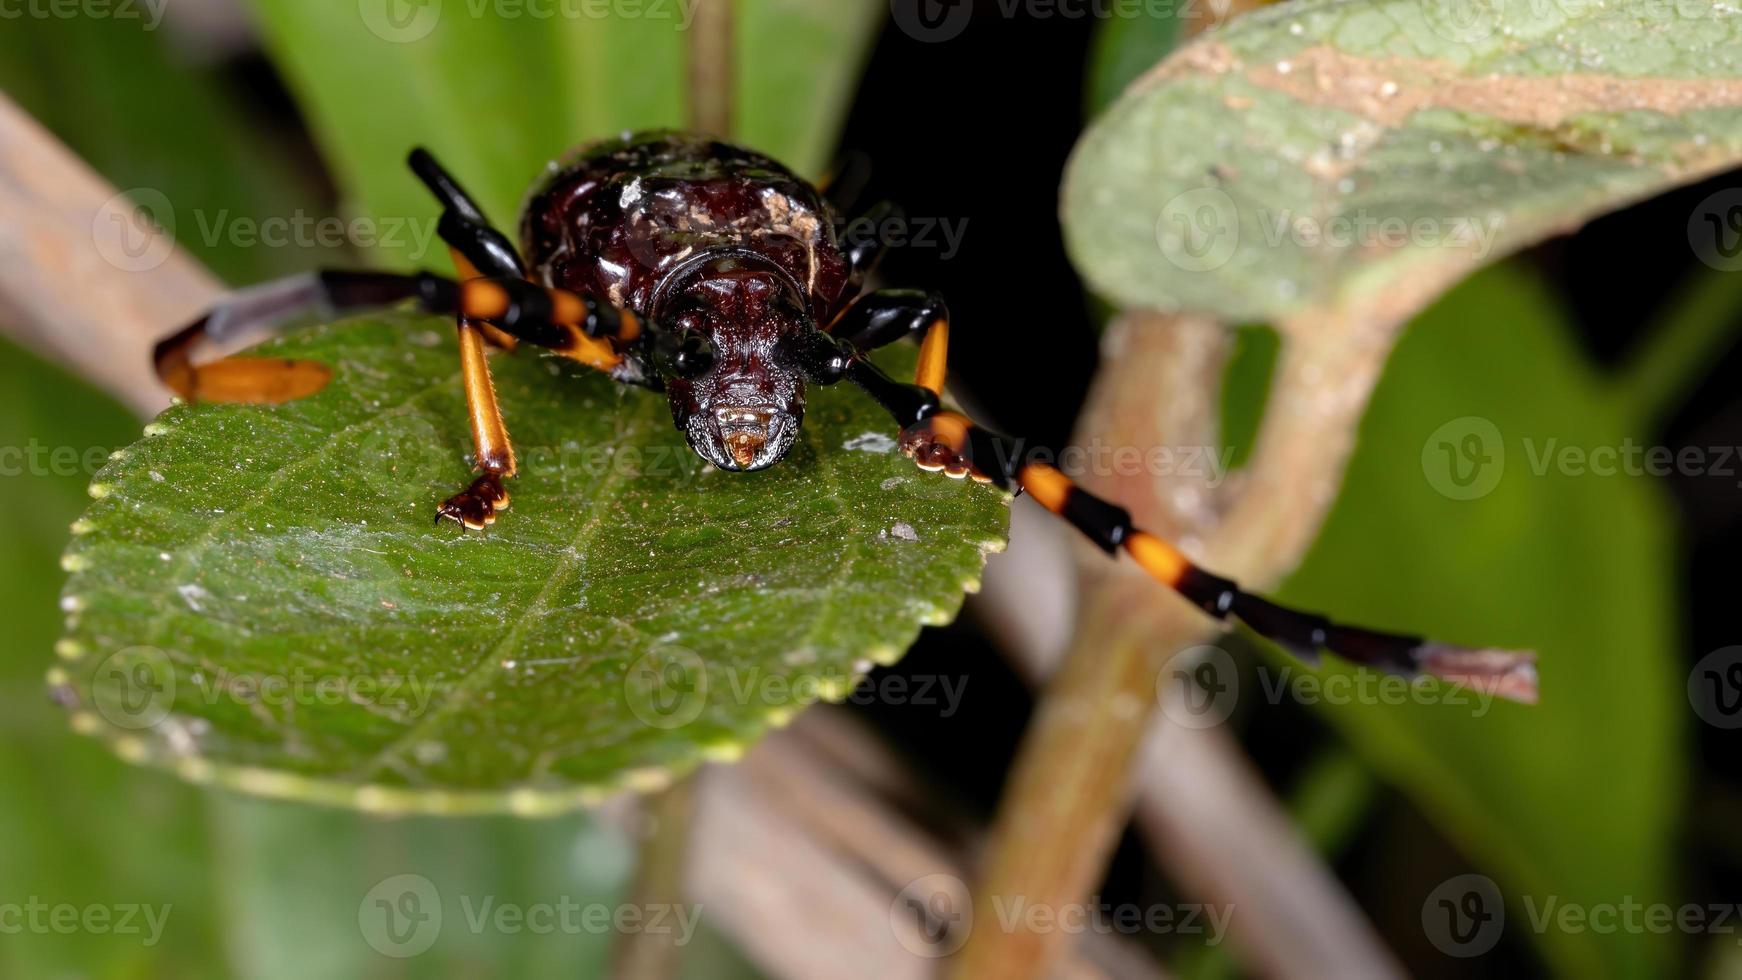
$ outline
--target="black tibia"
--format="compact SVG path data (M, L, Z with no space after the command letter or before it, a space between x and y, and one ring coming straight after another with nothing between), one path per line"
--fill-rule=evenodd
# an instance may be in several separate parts
M477 204L427 150L420 147L413 150L408 159L409 166L443 205L444 210L438 222L437 231L442 240L461 254L484 276L526 278L524 263L510 240L491 225Z
M941 296L934 292L909 289L884 289L865 294L844 311L831 326L829 332L858 351L869 351L886 346L908 336L919 336L934 323L948 316L947 306Z
M864 213L847 221L841 236L840 246L847 257L850 269L851 283L856 286L877 267L889 249L889 237L885 233L887 225L905 223L905 213L900 207L889 201L883 201L874 205Z

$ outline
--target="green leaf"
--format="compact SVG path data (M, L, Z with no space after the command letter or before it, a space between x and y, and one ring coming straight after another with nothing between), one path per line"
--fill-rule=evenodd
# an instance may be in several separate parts
M1091 286L1119 305L1214 314L1232 322L1288 319L1307 311L1371 312L1395 320L1415 311L1469 270L1590 217L1742 162L1742 46L1734 41L1742 15L1727 6L1667 6L1642 0L1584 4L1434 0L1313 0L1265 8L1184 46L1136 85L1085 132L1068 167L1062 202L1068 249Z
M1105 18L1096 26L1090 45L1088 75L1086 81L1086 101L1090 114L1101 112L1115 101L1128 86L1174 48L1185 25L1181 19L1185 12L1170 5L1165 9L1145 9L1136 16L1118 16Z
M681 127L685 122L686 42L695 0L649 0L609 16L586 15L584 5L401 4L396 0L362 0L361 4L312 4L295 0L253 0L275 60L290 81L334 173L354 209L385 222L405 223L405 234L382 244L377 259L402 265L446 264L446 250L431 241L436 206L403 164L411 146L427 145L478 199L490 216L512 237L519 203L546 164L573 146L630 129ZM813 177L830 152L882 6L872 0L843 0L819 5L780 0L746 0L738 6L739 118L743 139Z
M67 526L89 505L87 468L137 436L138 422L105 396L23 351L0 344L0 446L20 449L20 457L0 452L0 510L30 517L0 525L0 606L10 638L0 650L0 836L30 845L0 849L0 894L21 905L33 896L47 907L102 908L149 905L164 925L155 938L138 915L139 932L25 929L0 941L0 975L8 977L284 977L381 975L388 956L412 949L395 943L376 899L399 896L389 882L407 873L427 879L440 902L445 924L414 964L428 975L603 976L612 936L585 927L547 933L499 928L491 917L482 931L471 928L468 915L559 906L560 902L613 906L622 901L633 845L584 813L535 822L490 817L384 821L359 813L320 810L203 791L157 772L126 765L94 741L73 736L42 689L44 661L63 628L55 608ZM408 945L428 934L405 933Z
M29 928L21 921L0 940L0 974L9 977L214 976L219 947L214 914L219 904L211 879L199 864L205 858L203 801L200 792L122 764L93 744L70 736L42 691L45 660L61 629L54 605L62 577L56 565L69 525L89 502L83 491L89 472L138 429L122 407L62 371L9 344L0 343L0 467L0 509L21 518L0 524L0 613L7 625L7 641L0 648L0 836L19 845L0 848L0 894L20 906L33 897L48 906L105 907L129 903L171 910L161 933L154 937L142 924L137 933Z
M315 180L298 170L287 140L250 117L235 94L234 83L215 68L194 64L154 22L151 7L141 4L117 8L113 17L9 17L0 33L0 88L117 187L130 193L177 242L232 283L246 283L334 261L339 250L316 239L270 247L259 240L261 223L323 217Z
M857 82L872 43L889 7L879 0L739 0L736 31L738 67L736 138L777 158L800 174L818 178L832 165L838 133L857 88Z
M521 452L513 508L485 535L432 526L433 505L465 483L468 440L450 325L428 318L384 317L323 328L275 343L270 353L330 362L337 377L320 395L276 409L210 405L173 408L91 486L97 498L68 553L66 673L56 695L71 703L75 729L106 737L120 754L260 793L386 810L542 812L588 802L619 786L652 787L703 758L724 758L813 699L842 699L873 663L894 661L924 624L948 621L977 581L985 552L1001 548L1006 518L1001 494L985 486L927 476L894 451L886 414L848 386L814 391L801 439L780 466L745 476L704 469L673 426L663 398L531 355L498 358L497 383ZM899 350L891 370L911 370L912 352Z
M207 859L222 878L225 940L242 966L233 973L255 980L395 975L388 966L403 958L407 976L605 976L613 937L597 917L624 902L634 844L584 812L536 822L502 817L378 819L366 814L214 793L209 809L215 853Z
M1673 848L1684 792L1685 670L1678 666L1673 535L1663 489L1648 477L1568 472L1545 461L1558 447L1621 447L1637 432L1574 345L1563 316L1541 286L1515 269L1499 266L1455 289L1416 320L1391 359L1364 421L1341 495L1311 553L1280 594L1306 608L1334 609L1346 620L1539 650L1542 702L1530 708L1433 687L1393 704L1374 697L1324 706L1326 716L1381 774L1405 788L1473 859L1508 889L1506 929L1541 943L1558 975L1662 976L1671 951L1666 936L1531 928L1524 895L1541 911L1552 895L1563 905L1668 901Z

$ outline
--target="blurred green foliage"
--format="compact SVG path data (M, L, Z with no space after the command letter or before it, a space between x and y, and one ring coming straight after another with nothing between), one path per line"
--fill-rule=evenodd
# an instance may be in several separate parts
M120 190L152 189L168 200L175 213L153 216L185 248L229 282L238 285L314 267L337 258L339 249L316 247L237 247L233 237L242 222L324 216L323 184L308 154L296 141L270 128L233 92L235 80L213 67L189 62L163 28L147 32L139 19L82 17L17 17L6 19L0 34L0 88Z
M1668 505L1658 484L1633 478L1573 475L1540 465L1541 454L1555 446L1612 447L1649 430L1661 390L1621 400L1572 342L1561 304L1528 271L1503 267L1479 273L1415 319L1392 357L1363 422L1341 494L1313 550L1278 595L1307 608L1334 609L1347 620L1472 642L1539 649L1543 703L1531 708L1430 694L1397 704L1319 702L1325 716L1374 772L1403 788L1482 871L1498 878L1522 918L1518 897L1591 905L1672 899L1673 850L1688 776L1676 646L1674 555ZM1588 976L1652 976L1667 970L1679 954L1665 936L1529 929L1559 973ZM1244 328L1224 379L1224 437L1244 457L1264 408L1278 337L1265 328ZM1089 87L1099 108L1118 96L1109 79L1130 80L1130 65L1155 63L1174 42L1166 28L1109 24L1100 31ZM1736 285L1708 282L1675 329L1678 350L1709 351L1715 324L1734 311ZM1370 797L1366 784L1335 763L1342 779L1313 787L1305 803L1340 835L1362 814L1360 804L1337 806L1334 796ZM1696 365L1672 353L1647 382L1673 384ZM1304 674L1277 653L1254 684ZM1340 676L1354 688L1361 675L1334 662L1311 680ZM1200 976L1218 973L1227 963L1216 955L1193 962ZM1479 443L1481 459L1461 456Z
M494 819L378 821L361 815L229 797L129 766L69 731L41 690L58 629L56 557L86 499L87 470L76 468L63 476L0 476L0 509L30 518L0 526L0 585L15 638L0 651L0 696L8 738L0 748L0 834L27 845L0 849L0 893L80 906L150 903L171 907L161 942L145 947L139 937L29 932L0 942L0 975L115 977L599 976L611 943L607 935L475 929L468 918L488 899L498 907L619 901L632 857L629 842L581 814L540 822ZM682 123L683 54L673 22L570 20L561 31L542 18L503 23L456 14L426 43L393 44L361 28L358 6L259 3L266 43L297 95L339 187L342 213L428 221L434 210L402 166L408 147L422 142L441 152L505 225L540 165L570 144L622 128ZM23 18L0 30L0 86L120 188L152 188L170 199L179 243L235 284L344 259L337 247L239 247L226 223L324 217L335 211L320 171L297 132L274 129L225 69L191 62L170 32L120 18ZM882 8L862 1L813 10L754 0L743 15L758 31L742 37L740 92L759 101L741 117L749 134L779 142L797 167L822 168ZM137 439L138 425L107 398L8 348L0 362L0 447L120 447ZM446 921L433 948L414 959L396 959L371 946L372 888L401 874L422 875L437 890ZM705 927L684 967L687 977L741 976L748 968ZM380 262L444 264L391 246L365 257Z

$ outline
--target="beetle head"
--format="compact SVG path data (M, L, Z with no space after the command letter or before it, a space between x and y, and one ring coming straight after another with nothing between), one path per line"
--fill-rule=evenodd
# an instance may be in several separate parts
M674 422L702 458L725 471L754 471L772 465L784 455L797 437L805 405L805 379L787 355L793 340L816 330L797 283L780 268L754 255L733 252L693 262L674 271L656 301L653 316L662 334L660 365Z

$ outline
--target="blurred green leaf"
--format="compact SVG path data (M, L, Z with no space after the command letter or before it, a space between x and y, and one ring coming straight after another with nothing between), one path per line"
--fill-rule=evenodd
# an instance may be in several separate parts
M1089 63L1086 85L1086 102L1090 116L1098 114L1117 100L1127 87L1173 50L1186 25L1180 19L1182 10L1170 4L1164 11L1146 7L1134 16L1113 16L1101 20L1093 34L1088 55ZM1197 9L1195 4L1185 4L1186 9Z
M143 913L133 918L139 932L26 928L0 941L0 977L358 977L417 973L452 976L600 975L613 938L571 916L575 929L542 934L471 925L487 900L497 909L617 903L632 859L628 843L582 814L537 823L493 818L382 821L355 814L208 794L161 774L125 765L95 743L71 734L42 690L44 658L63 628L55 606L67 526L88 504L86 454L97 464L138 433L138 423L107 398L9 345L0 368L0 508L31 518L0 525L0 601L12 638L0 651L0 786L0 834L17 845L0 849L0 894L22 906L33 895L44 907L107 908L147 905L163 912L161 937L151 944ZM427 877L441 898L446 923L428 951L402 961L394 958L410 949L386 937L384 910L365 901L376 886L403 873Z
M1213 314L1232 321L1280 321L1310 309L1403 317L1471 269L1600 213L1742 161L1742 110L1735 92L1742 75L1742 47L1735 40L1742 13L1724 6L1669 7L1646 0L1579 5L1435 0L1313 0L1259 10L1185 46L1090 126L1067 168L1062 211L1072 259L1092 287L1123 306Z
M1562 315L1540 285L1516 270L1503 266L1473 277L1419 317L1392 357L1364 420L1341 494L1313 550L1280 595L1307 608L1335 609L1344 619L1466 641L1535 648L1541 657L1542 703L1529 708L1429 686L1389 704L1376 695L1324 707L1326 716L1381 774L1404 787L1511 895L1585 906L1667 900L1674 835L1684 790L1685 672L1677 665L1672 533L1662 488L1646 477L1568 473L1545 461L1559 447L1620 447L1636 432L1572 342ZM1585 976L1661 976L1672 952L1665 936L1531 928L1526 907L1509 898L1506 925L1541 944L1559 974ZM1354 684L1360 678L1343 666L1326 665Z
M84 490L91 468L138 433L138 424L112 400L22 350L0 342L0 510L17 518L0 523L0 612L7 622L8 640L0 648L0 835L10 844L0 849L0 900L21 905L33 896L48 906L115 908L130 904L170 907L161 936L151 945L142 914L134 917L138 932L28 928L0 940L0 975L8 977L217 976L216 892L203 868L205 819L198 791L124 765L86 740L72 738L42 691L44 666L61 628L56 602L61 577L56 565L70 523L89 502Z
M451 328L438 319L392 316L321 329L274 343L272 354L327 361L337 376L321 394L277 408L212 405L173 408L92 486L98 496L69 552L70 676L59 689L79 730L105 736L120 753L254 792L386 810L547 812L595 799L616 786L648 787L705 756L730 756L772 724L817 698L842 699L874 662L893 662L926 624L949 620L978 579L986 551L1002 547L1007 512L993 488L926 475L895 451L886 414L849 386L814 391L800 439L780 466L744 476L705 469L674 428L664 399L537 356L499 358L496 375L526 474L513 484L514 508L485 535L431 524L435 503L465 484L468 438ZM897 349L891 370L912 372L913 350Z
M248 980L298 980L309 977L427 976L458 977L603 976L614 937L609 918L622 904L633 850L629 841L582 813L541 821L519 821L504 817L377 819L361 814L225 795L214 797L211 810L217 843L214 858L224 877L228 943ZM684 908L684 921L694 923L700 909Z
M885 0L738 0L737 48L738 70L736 139L775 157L802 175L819 179L832 164L838 133L850 107L866 57L889 7Z
M652 0L621 4L613 16L584 16L585 8L559 5L417 4L393 0L362 0L360 5L311 4L294 0L253 0L275 58L295 88L312 127L355 211L431 229L438 208L403 164L411 146L427 145L477 198L498 225L513 236L519 202L547 163L575 145L630 129L680 127L685 123L686 35L697 0ZM806 173L828 157L882 6L867 0L795 5L791 0L746 0L738 6L739 115L744 139ZM426 242L384 242L379 258L406 266L446 261L438 242L432 255Z
M262 222L316 221L328 215L318 196L319 181L306 177L287 141L261 124L232 94L233 86L217 69L193 64L148 17L148 4L116 5L141 17L13 17L0 32L0 88L121 190L148 189L156 194L133 194L134 201L152 210L160 226L174 232L177 241L229 282L243 284L332 261L341 249L309 235L277 246L258 242Z

